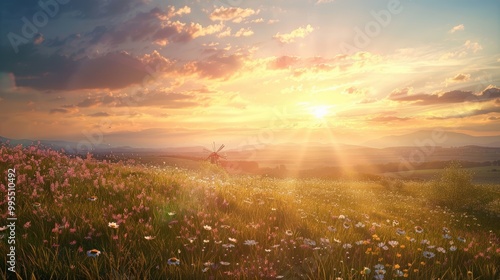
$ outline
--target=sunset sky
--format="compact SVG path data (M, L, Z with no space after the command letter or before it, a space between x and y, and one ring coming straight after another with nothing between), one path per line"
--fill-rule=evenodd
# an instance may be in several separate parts
M283 0L269 1L239 0L192 1L126 0L41 0L49 4L43 8L34 1L2 1L0 23L0 136L18 139L52 139L76 141L93 137L106 144L152 147L198 145L209 146L212 141L229 145L290 142L338 142L354 144L387 135L402 134L437 127L473 135L500 135L500 1L430 1Z

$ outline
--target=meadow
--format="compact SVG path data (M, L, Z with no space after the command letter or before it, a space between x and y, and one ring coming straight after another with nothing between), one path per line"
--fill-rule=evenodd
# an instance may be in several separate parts
M7 204L8 169L15 169L16 224L16 272L19 279L345 279L500 279L500 185L472 185L472 176L455 165L442 171L439 178L426 182L416 182L391 180L377 181L299 179L279 179L262 176L230 175L217 166L202 162L198 171L166 166L150 166L129 161L115 162L94 159L90 155L85 158L70 157L62 153L37 147L0 146L0 178L2 221L8 219ZM6 279L7 265L5 256L9 253L8 228L0 223L0 245L2 278Z

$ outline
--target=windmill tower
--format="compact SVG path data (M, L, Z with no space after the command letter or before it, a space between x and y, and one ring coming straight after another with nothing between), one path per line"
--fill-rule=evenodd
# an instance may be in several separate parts
M206 151L210 153L206 159L206 160L210 160L211 163L214 164L218 165L219 163L219 159L221 158L225 159L226 157L219 154L219 152L226 146L223 144L216 150L215 142L213 142L213 151L207 150L209 149L203 149Z

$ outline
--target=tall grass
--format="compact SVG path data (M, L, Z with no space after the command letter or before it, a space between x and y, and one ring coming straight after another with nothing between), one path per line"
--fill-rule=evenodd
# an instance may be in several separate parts
M7 169L16 167L18 229L16 233L17 274L22 279L373 279L494 279L499 276L500 251L498 235L500 230L498 219L485 220L478 213L500 214L491 206L462 208L455 202L465 198L461 195L438 196L437 188L442 190L463 181L455 181L454 169L446 170L441 181L434 183L398 182L396 188L388 188L374 182L347 180L343 181L282 179L228 175L224 170L212 165L203 165L197 172L170 167L158 167L98 161L91 158L71 158L63 154L34 147L1 147L0 157L1 191L5 197ZM474 186L474 192L465 197L486 196L492 201L500 199L498 186L487 188ZM0 254L5 257L8 247L4 237L0 245ZM97 249L102 253L96 257L86 256L90 249ZM117 228L108 227L111 222L117 223ZM179 265L170 258L178 258ZM2 263L3 272L8 267Z

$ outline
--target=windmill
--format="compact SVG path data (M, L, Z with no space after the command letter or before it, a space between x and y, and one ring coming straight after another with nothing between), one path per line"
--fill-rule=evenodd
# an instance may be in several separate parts
M215 142L213 142L213 151L207 150L209 149L203 149L206 151L210 153L206 159L207 160L211 160L209 161L213 164L219 164L219 159L221 158L225 159L226 157L219 154L219 152L226 146L223 144L216 150Z

